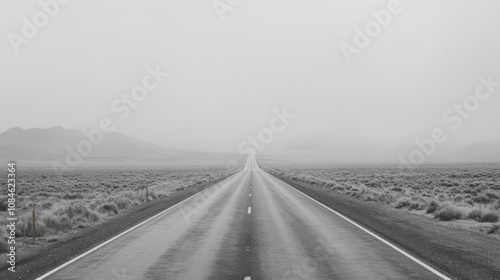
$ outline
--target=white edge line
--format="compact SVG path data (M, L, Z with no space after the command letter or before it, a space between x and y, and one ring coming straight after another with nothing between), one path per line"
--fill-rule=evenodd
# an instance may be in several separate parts
M334 210L306 194L287 183L273 176L276 179L291 187L294 190L310 199L331 212L339 216L353 225L357 227L375 238L397 251L415 262L433 273L439 277L446 280L451 280L451 279L425 263L401 249L395 245L386 240L372 232L360 225L338 212ZM270 174L263 170L265 172L270 175Z
M97 250L126 234L163 214L180 205L205 192L218 185L223 183L238 173L241 170L237 170L239 171L235 173L221 181L198 193L187 198L183 200L163 211L134 226L110 239L93 248L78 256L65 263L35 279L37 280L41 280L60 270L65 267L76 261Z

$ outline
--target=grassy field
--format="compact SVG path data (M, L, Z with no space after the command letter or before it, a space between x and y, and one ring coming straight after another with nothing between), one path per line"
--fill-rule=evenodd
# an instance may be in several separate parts
M308 183L347 195L368 201L373 201L395 208L404 209L422 214L441 221L451 221L464 220L478 222L488 226L487 233L500 233L499 217L500 213L500 166L496 165L449 166L443 165L434 165L413 170L403 171L396 167L383 166L371 167L346 167L298 168L290 167L286 168L268 167L268 171L294 180Z
M95 169L91 168L69 171L62 176L56 175L48 169L38 169L18 170L16 211L18 219L16 229L16 243L29 243L32 235L32 224L31 217L32 209L36 209L36 234L40 242L56 242L62 237L88 227L92 227L108 218L119 214L132 206L141 204L146 202L146 193L149 201L166 196L173 192L225 176L227 173L224 167L192 167L188 168L128 169ZM0 218L6 222L7 199L6 195L1 195L0 200ZM1 251L6 251L7 246L6 241L7 233L5 228L1 226ZM6 189L6 180L1 182L2 189Z

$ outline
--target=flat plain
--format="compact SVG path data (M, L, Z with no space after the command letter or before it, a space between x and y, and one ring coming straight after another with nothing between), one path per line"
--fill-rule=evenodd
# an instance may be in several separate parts
M19 169L17 174L16 215L18 219L16 227L16 242L20 251L37 249L30 245L32 241L32 212L35 208L36 218L35 228L38 245L55 242L72 235L84 229L96 227L101 223L121 214L134 206L165 197L182 190L224 177L229 173L224 166L205 166L201 167L138 168L84 168L66 171L63 175L57 175L49 169L43 168L37 168ZM3 194L0 198L0 219L6 219L7 213L7 196ZM7 252L7 232L3 226L1 230L0 251ZM0 185L5 189L6 179Z
M500 214L500 166L496 164L471 164L469 165L431 165L413 170L404 170L394 166L362 166L306 167L269 165L268 171L286 178L306 183L367 201L371 201L394 208L405 210L450 224L474 230L496 235L500 234L499 218Z

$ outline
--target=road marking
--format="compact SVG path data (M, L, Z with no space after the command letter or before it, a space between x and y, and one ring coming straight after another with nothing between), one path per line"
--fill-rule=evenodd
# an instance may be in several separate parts
M182 204L211 189L218 185L225 183L229 183L227 181L237 174L241 169L235 173L221 181L200 192L181 201L167 209L153 216L116 236L110 239L91 249L80 255L61 265L39 277L35 280L40 280L44 279L54 273L69 265L74 262L99 249L115 240L124 235L132 231L154 219L177 207Z
M251 214L251 207L248 207L248 214Z
M442 279L451 280L451 279L418 259L414 257L400 248L372 232L355 222L338 212L334 210L299 190L287 183L271 175L275 179L289 186L294 190L310 199L326 209L342 218L380 241L402 254L433 273Z
M251 193L248 195L251 196Z
M252 277L248 276L243 279L245 280L251 280L251 278Z

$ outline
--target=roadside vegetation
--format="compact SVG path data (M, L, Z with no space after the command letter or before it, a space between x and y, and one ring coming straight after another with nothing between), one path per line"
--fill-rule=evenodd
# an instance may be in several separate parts
M36 212L36 236L40 242L56 242L63 236L74 233L82 229L95 226L107 218L118 215L133 206L146 203L146 199L152 201L169 195L174 192L226 176L226 170L222 166L212 168L180 168L158 169L83 169L66 172L63 176L59 176L47 169L18 170L16 213L18 219L16 227L16 243L30 244L32 235L32 222L31 213L34 208ZM7 210L7 197L3 194L0 198L0 218L6 222ZM6 239L7 232L5 227L0 227L0 251L6 251L7 247ZM6 181L0 183L5 190Z
M367 201L372 201L396 208L420 213L440 221L467 220L491 224L486 233L500 233L500 166L496 165L490 166L483 165L465 166L448 166L441 165L420 168L416 170L403 171L396 167L332 168L266 168L273 173L293 180L311 184Z

